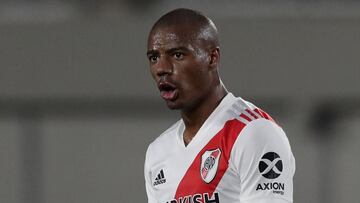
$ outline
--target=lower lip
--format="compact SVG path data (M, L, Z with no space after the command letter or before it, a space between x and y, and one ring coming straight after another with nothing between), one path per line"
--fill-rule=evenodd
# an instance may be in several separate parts
M166 100L172 101L176 99L178 94L178 92L176 88L175 90L171 91L161 91L160 94L163 99Z

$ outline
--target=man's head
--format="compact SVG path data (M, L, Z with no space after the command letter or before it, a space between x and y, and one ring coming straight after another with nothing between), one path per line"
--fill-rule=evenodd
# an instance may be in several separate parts
M216 87L220 85L220 79L218 73L220 54L217 29L211 20L199 12L188 9L176 9L162 16L153 26L149 34L148 41L147 54L150 65L150 71L159 88L162 98L166 100L168 106L172 109L190 110L206 100L212 93Z

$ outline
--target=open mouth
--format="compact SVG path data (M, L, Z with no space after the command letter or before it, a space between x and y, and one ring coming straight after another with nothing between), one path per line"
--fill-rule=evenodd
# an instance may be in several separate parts
M177 96L178 92L176 87L173 84L165 82L161 82L159 85L160 94L163 99L168 100L175 100Z

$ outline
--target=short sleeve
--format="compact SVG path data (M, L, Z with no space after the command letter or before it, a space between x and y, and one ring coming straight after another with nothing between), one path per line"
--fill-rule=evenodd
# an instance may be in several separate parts
M148 201L148 203L157 203L156 196L155 198L155 193L152 186L151 181L151 176L149 168L150 156L149 147L146 153L145 164L144 163L144 168L145 184L146 190Z
M293 177L295 170L295 160L293 156L289 142L282 128L272 121L262 118L248 123L240 133L233 147L230 158L230 162L237 173L241 183L240 200L245 203L285 203L292 202L293 190Z

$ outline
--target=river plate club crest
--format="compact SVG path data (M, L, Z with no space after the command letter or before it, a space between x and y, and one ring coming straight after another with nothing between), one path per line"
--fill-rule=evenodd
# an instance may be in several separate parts
M202 156L201 161L200 173L202 178L204 182L209 183L213 180L217 172L217 170L220 158L221 152L222 151L218 148L214 150L205 151Z

